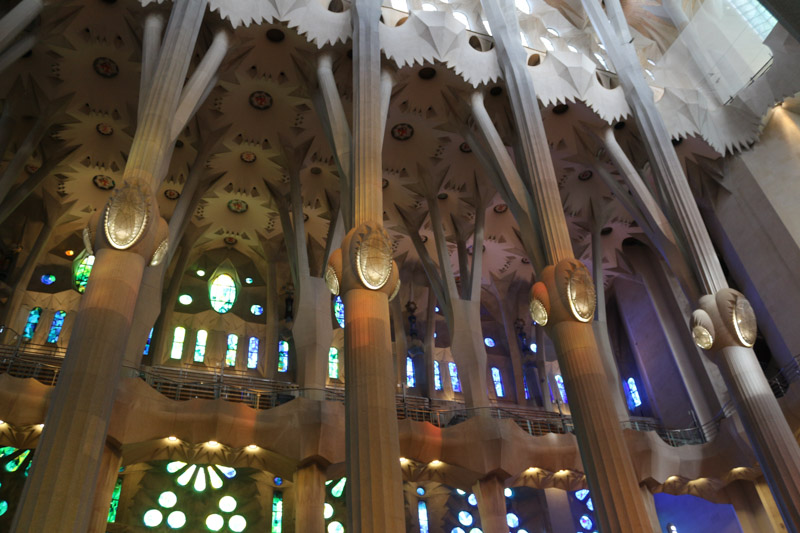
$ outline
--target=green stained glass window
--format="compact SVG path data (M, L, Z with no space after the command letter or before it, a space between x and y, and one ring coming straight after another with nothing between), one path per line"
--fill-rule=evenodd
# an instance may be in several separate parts
M282 510L283 506L282 493L280 492L273 492L272 514L271 533L282 533Z
M237 297L237 288L234 279L228 274L223 273L214 278L210 284L209 295L212 308L217 312L223 314L228 312L232 309Z
M48 335L47 342L50 343L57 343L59 337L66 317L66 311L60 310L55 313Z
M183 349L185 338L186 332L185 328L179 326L175 328L172 346L170 355L170 359L179 360L182 358Z
M204 362L204 358L205 354L208 334L206 330L199 330L197 334L193 360L200 363Z
M226 366L230 367L234 367L236 364L236 360L238 344L238 336L235 334L229 334L227 340L227 348L226 352L225 361Z
M329 379L339 379L339 360L338 349L332 346L329 350Z
M119 500L121 491L122 483L122 478L118 478L115 485L112 495L111 502L108 514L108 522L112 523L116 521L117 512L119 504Z
M77 256L73 264L73 280L74 288L80 293L84 293L95 261L95 255L88 255L85 251Z
M28 318L26 324L24 328L22 337L29 341L32 339L41 317L42 311L42 307L35 307L28 313Z
M331 491L332 496L338 498L342 496L346 484L347 478L345 477L339 480L333 487Z
M287 372L289 364L289 345L287 341L281 340L278 344L279 351L278 368L278 372Z

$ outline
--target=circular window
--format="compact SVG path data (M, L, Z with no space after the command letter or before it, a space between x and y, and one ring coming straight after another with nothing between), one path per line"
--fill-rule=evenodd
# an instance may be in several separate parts
M167 519L167 523L169 527L173 529L177 529L183 527L186 523L186 517L184 513L180 511L174 511L168 515Z
M223 496L219 502L219 508L224 512L231 512L235 510L237 506L237 502L234 497L228 496Z
M177 497L175 493L171 491L166 491L161 493L158 499L159 505L165 508L171 508L175 506L177 502Z
M246 528L247 524L246 520L243 516L239 515L233 515L229 520L228 525L231 530L236 533L240 533Z
M496 343L495 342L493 338L489 337L485 337L484 340L485 345L488 347L494 347Z
M192 303L193 299L190 295L186 294L183 294L179 296L178 300L180 304L184 305L188 305Z
M224 520L222 516L218 514L210 514L206 519L206 527L212 531L217 531L221 530L224 525Z
M458 514L458 519L461 524L465 526L471 526L474 520L472 514L467 511L460 511Z
M144 515L143 519L144 523L147 527L155 527L161 524L163 517L162 513L159 510L153 509L147 511Z

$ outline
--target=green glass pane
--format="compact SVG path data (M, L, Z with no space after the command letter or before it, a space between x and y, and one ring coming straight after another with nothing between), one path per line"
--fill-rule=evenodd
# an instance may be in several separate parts
M276 491L273 495L272 522L271 527L271 533L282 533L282 493Z
M122 483L122 479L118 478L115 484L114 491L113 489L111 502L109 510L107 522L111 523L115 522L118 509Z
M8 510L8 502L4 500L0 500L0 516L4 515Z
M15 458L7 462L4 469L8 472L16 472L28 456L30 454L30 450L26 450L20 454Z
M13 447L0 447L0 458L13 454L17 449Z
M341 497L345 487L346 481L346 477L340 480L334 486L331 490L331 494L336 498Z
M95 255L87 255L85 256L76 258L76 263L73 267L73 280L75 289L80 293L84 293L92 270L95 259Z

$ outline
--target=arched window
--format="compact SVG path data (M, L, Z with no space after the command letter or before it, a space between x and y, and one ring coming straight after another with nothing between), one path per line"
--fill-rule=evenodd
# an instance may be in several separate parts
M440 365L438 361L434 361L434 384L435 390L442 390L442 385L441 376Z
M24 328L22 337L29 341L32 339L41 317L42 311L42 307L35 307L29 312L26 324Z
M273 533L281 533L282 529L282 513L283 507L282 492L275 491L273 492L272 509L272 520L270 532Z
M628 401L629 409L633 410L633 409L642 405L641 398L634 378L630 377L626 382L626 387L628 395Z
M57 343L59 337L65 320L66 312L62 310L60 310L55 313L48 335L47 342L50 343Z
M209 296L211 305L214 310L221 314L227 313L232 309L237 297L237 288L234 280L228 273L223 273L214 278L211 282L209 288Z
M253 369L257 368L258 363L258 359L259 339L256 337L250 337L248 346L248 350L247 369Z
M84 251L83 253L79 255L73 265L73 280L74 288L80 293L84 293L92 270L95 259L95 255L85 255Z
M185 339L186 329L180 326L175 328L174 333L172 346L170 356L171 359L180 360L182 357L183 347Z
M328 375L330 379L339 379L339 364L338 349L332 346L329 350L329 364Z
M238 336L235 334L229 334L227 338L227 348L225 358L225 362L226 366L230 367L234 367L236 364L238 344Z
M450 376L452 387L454 392L462 392L460 383L456 364L453 362L448 362L448 368Z
M203 363L206 350L207 340L208 334L206 330L199 330L197 333L193 360L194 362Z
M527 382L527 376L523 375L524 396L526 400L530 399L530 394Z
M413 359L409 356L407 356L406 361L406 385L409 389L416 386L415 372Z
M422 501L418 501L418 516L420 528L420 533L429 533L428 520L428 514L427 509L426 502Z
M555 375L555 380L563 403L568 403L567 396L563 379L560 374Z
M344 312L344 307L341 296L337 295L334 300L334 311L335 317L340 327L343 328L345 327Z
M150 332L149 332L143 352L143 355L148 355L149 353L152 336L154 328L151 328Z
M280 340L278 344L279 357L278 362L278 372L287 372L289 365L289 346L288 342L284 340Z
M495 391L498 398L504 397L504 390L502 381L502 377L498 368L493 366L491 369L491 374L494 385Z

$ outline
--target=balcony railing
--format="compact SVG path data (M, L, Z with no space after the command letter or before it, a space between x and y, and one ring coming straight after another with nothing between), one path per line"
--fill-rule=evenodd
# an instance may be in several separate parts
M237 374L212 374L202 371L164 367L144 367L140 369L132 369L142 380L169 399L183 401L198 399L212 400L217 399L245 404L255 409L270 409L301 397L344 402L344 388L301 389L294 383L250 377ZM428 398L396 395L397 418L430 423L441 428L450 427L478 415L498 419L509 419L532 436L574 433L573 417L549 411L512 406L493 407L466 409L453 402L456 407L436 408ZM23 378L34 378L47 385L56 385L65 351L54 347L25 344L17 351L14 346L0 345L0 372ZM623 423L624 428L639 431L654 431L670 446L707 443L705 435L714 434L722 419L733 414L727 405L719 415L702 427L679 429L666 428L653 419L633 418Z
M769 382L775 396L779 398L785 395L790 385L794 382L800 380L800 355L798 355L789 363L780 370L777 375L772 378Z

